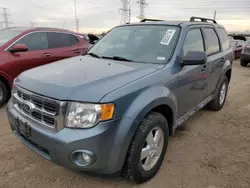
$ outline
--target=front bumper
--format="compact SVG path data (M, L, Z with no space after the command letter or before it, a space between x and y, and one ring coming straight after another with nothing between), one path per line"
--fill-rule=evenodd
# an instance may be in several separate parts
M13 106L12 100L10 100L7 107L7 112L11 128L15 136L25 145L45 158L59 165L73 170L91 172L102 174L113 174L119 172L123 165L126 154L127 139L123 133L123 127L128 127L129 124L132 124L131 120L127 118L123 118L106 122L99 123L98 125L90 129L73 129L65 128L58 132L49 131L41 127L34 121L25 117L20 113ZM76 165L70 158L72 153L78 150L84 150L91 151L95 156L95 163L85 167ZM31 128L31 132L28 139L20 134L17 130L15 122L17 118L21 121L27 123Z
M250 54L248 54L242 53L240 59L250 61Z

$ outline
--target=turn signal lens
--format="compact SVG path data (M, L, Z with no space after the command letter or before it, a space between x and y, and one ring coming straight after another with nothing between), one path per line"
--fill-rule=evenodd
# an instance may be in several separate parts
M102 104L101 107L101 118L100 118L102 121L112 119L114 112L114 104Z

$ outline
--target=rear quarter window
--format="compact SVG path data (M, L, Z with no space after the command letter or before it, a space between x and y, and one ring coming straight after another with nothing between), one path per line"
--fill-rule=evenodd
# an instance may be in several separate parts
M217 28L218 34L222 45L222 49L224 50L229 49L230 45L229 44L228 36L224 28Z

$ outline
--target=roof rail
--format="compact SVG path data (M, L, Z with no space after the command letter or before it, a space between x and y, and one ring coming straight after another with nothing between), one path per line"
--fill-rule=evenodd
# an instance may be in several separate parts
M211 21L214 23L218 23L213 19L205 18L201 17L197 17L193 16L190 18L190 22L194 22L196 19L200 19L202 22L206 22Z
M163 21L165 20L152 19L142 19L140 22L155 21Z

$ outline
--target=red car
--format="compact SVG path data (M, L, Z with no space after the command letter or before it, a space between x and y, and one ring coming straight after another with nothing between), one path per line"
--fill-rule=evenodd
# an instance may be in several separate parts
M234 53L234 59L239 58L241 54L243 48L245 44L245 41L241 40L231 40L230 43L230 47L233 49Z
M26 70L49 63L66 58L83 54L87 51L90 46L90 42L85 39L79 35L73 32L67 30L48 28L9 28L0 30L0 107L7 101L10 96L11 89L13 81L20 73Z

